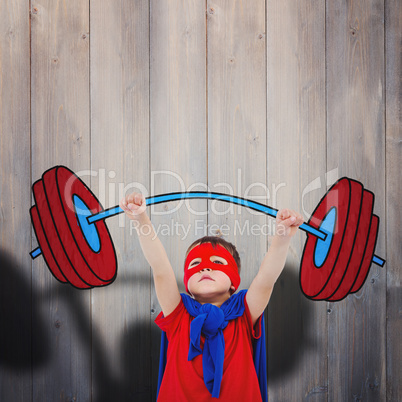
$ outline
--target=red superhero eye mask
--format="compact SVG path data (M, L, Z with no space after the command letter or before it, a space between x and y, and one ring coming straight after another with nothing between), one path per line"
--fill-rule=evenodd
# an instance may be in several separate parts
M188 282L189 278L201 270L207 268L223 272L228 275L236 291L240 284L240 278L237 265L231 253L222 246L217 244L215 249L211 243L203 243L193 248L189 253L185 261L184 276L184 284L188 293ZM213 256L218 256L224 258L228 264L226 265L215 263L209 259ZM201 258L201 262L196 263L193 267L189 267L190 262L196 258Z

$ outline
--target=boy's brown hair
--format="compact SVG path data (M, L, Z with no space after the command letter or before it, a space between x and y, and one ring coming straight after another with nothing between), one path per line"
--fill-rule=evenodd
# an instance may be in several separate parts
M193 247L200 244L207 243L211 243L214 248L215 248L217 244L221 245L231 253L237 265L239 274L240 276L241 267L241 263L239 254L235 246L231 243L218 236L205 236L193 242L188 248L185 255L185 259L186 259L188 254Z

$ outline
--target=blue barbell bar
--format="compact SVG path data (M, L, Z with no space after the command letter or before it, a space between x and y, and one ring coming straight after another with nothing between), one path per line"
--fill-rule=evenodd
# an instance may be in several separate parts
M146 206L148 206L171 201L175 201L185 199L207 199L223 201L247 207L260 212L272 217L277 217L278 210L257 202L243 198L220 193L210 192L191 191L189 192L182 192L163 194L146 198ZM124 212L119 206L117 206L102 211L96 214L91 215L86 218L89 224L92 224L97 222ZM327 235L326 233L306 223L304 223L298 228L317 237L322 240L326 239ZM372 262L382 267L386 261L374 254ZM38 247L29 253L33 259L40 255L41 253L40 247Z

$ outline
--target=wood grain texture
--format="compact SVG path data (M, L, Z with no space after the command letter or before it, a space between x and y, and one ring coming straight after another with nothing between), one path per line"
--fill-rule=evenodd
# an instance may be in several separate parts
M149 163L149 2L121 1L117 3L98 0L91 3L91 150L92 188L106 208L117 205L122 197L134 191L146 193L149 187ZM113 285L92 291L92 397L94 401L131 401L136 400L151 401L150 320L150 270L142 253L137 234L129 219L123 214L106 221L115 246L118 260L118 275Z
M207 19L208 129L208 184L211 190L266 203L268 199L266 169L267 158L266 151L266 70L265 49L266 45L265 16L265 1L254 1L251 5L241 1L207 1ZM211 201L209 205L208 221L212 235L217 228L222 232L223 238L235 245L241 259L241 280L240 289L247 289L256 275L267 250L269 228L269 218L257 212L233 204Z
M402 251L401 242L401 202L402 196L401 177L402 155L402 86L401 82L402 72L402 3L398 1L385 1L385 39L386 93L386 189L385 197L386 201L386 219L381 220L386 223L387 291L387 309L386 313L387 321L386 325L387 345L386 359L387 363L387 401L397 401L402 400L402 388L400 379L402 356L402 345L401 340L402 328L401 305L402 307L401 272Z
M17 251L30 249L31 245L30 218L26 208L31 202L30 189L30 104L29 85L30 81L29 40L29 20L24 1L8 1L0 3L0 268L0 312L2 329L0 335L0 401L12 400L18 402L31 401L32 378L31 370L45 360L44 354L36 353L36 359L31 358L33 349L32 338L31 316L33 312L38 319L37 310L31 310L32 290L31 264L29 254ZM18 383L18 387L10 386Z
M207 182L206 109L206 52L205 3L196 0L160 2L151 0L150 31L150 167L151 174L150 193L154 195L174 192L204 190ZM203 236L203 228L207 221L207 200L192 200L184 202L171 202L150 207L148 211L155 230L165 249L176 275L180 292L185 292L183 281L183 272L186 249L197 239ZM152 284L151 300L152 320L151 358L153 370L152 385L153 401L156 396L158 365L159 367L159 348L161 332L153 321L161 310Z
M116 206L123 195L136 190L147 196L180 191L208 190L236 195L279 208L286 207L302 212L306 221L329 186L343 174L360 181L375 194L374 213L381 218L376 254L387 259L384 269L373 265L363 289L338 303L311 302L302 295L299 284L299 264L306 235L300 232L293 238L286 266L275 287L267 312L269 401L401 401L401 246L400 225L402 4L396 0L339 0L320 2L309 0L258 0L251 2L222 0L158 1L39 1L4 0L0 4L0 308L3 330L0 335L0 401L155 401L159 359L160 330L153 322L160 310L154 290L151 271L143 255L135 231L123 214L106 221L118 255L118 276L114 283L106 288L81 291L55 281L41 257L31 262L28 251L37 246L28 211L33 202L31 186L51 166L66 164L86 182L105 207ZM158 204L147 211L174 269L182 292L184 253L194 240L220 229L224 238L236 245L242 261L242 288L248 288L267 250L275 220L244 208L219 201L195 200Z
M208 184L212 191L221 192L262 202L266 197L266 123L265 114L266 104L265 87L266 83L265 70L265 5L263 1L255 1L250 8L240 1L208 1L207 8L208 124ZM267 220L265 216L242 207L215 201L209 203L210 213L207 220L210 225L217 225L226 239L235 245L239 253L242 265L240 289L248 288L256 274L266 251L267 237L260 234Z
M88 167L90 162L89 69L89 10L88 3L77 0L55 4L53 1L31 2L31 61L32 181L38 180L44 171L55 165L62 164L77 172ZM33 307L39 309L43 315L49 339L49 362L42 369L33 371L33 400L44 400L49 401L79 399L88 400L90 397L91 369L90 292L83 292L55 281L42 260L34 261L33 280L33 289L36 289L36 297L32 300ZM33 341L41 334L37 321L33 323Z
M274 1L267 1L267 137L268 175L270 186L275 189L274 207L295 209L308 219L318 201L326 193L326 126L325 103L325 6L322 2L306 1ZM299 266L306 235L299 231L292 240L285 268L276 285L268 310L268 366L269 398L274 401L327 400L327 309L325 301L317 303L306 299L301 293L299 282Z
M365 187L376 194L374 213L381 217L385 217L385 127L384 112L385 108L384 89L384 14L383 1L327 1L327 10L326 48L327 52L327 98L328 134L327 141L328 169L339 168L339 176L347 175L363 183ZM329 401L347 400L363 400L372 401L385 400L386 390L386 335L385 331L386 319L386 277L383 270L377 266L372 265L366 284L358 293L349 296L341 302L330 305L328 341L329 348L328 373ZM376 253L383 256L385 252L385 227L381 218Z

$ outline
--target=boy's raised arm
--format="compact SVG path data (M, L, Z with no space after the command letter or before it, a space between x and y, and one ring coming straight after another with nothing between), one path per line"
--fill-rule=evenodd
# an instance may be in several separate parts
M291 237L297 232L297 228L303 223L303 219L301 215L291 210L285 209L279 211L276 219L277 225L276 234L273 239L272 243L261 264L259 271L251 284L247 293L246 298L252 319L254 325L267 306L275 284L283 269L285 264Z
M175 275L165 250L160 240L156 235L152 224L146 212L145 198L142 194L134 193L120 200L120 206L131 220L135 221L135 226L139 239L141 247L145 257L152 269L156 293L160 305L165 316L169 315L178 305L181 299Z

